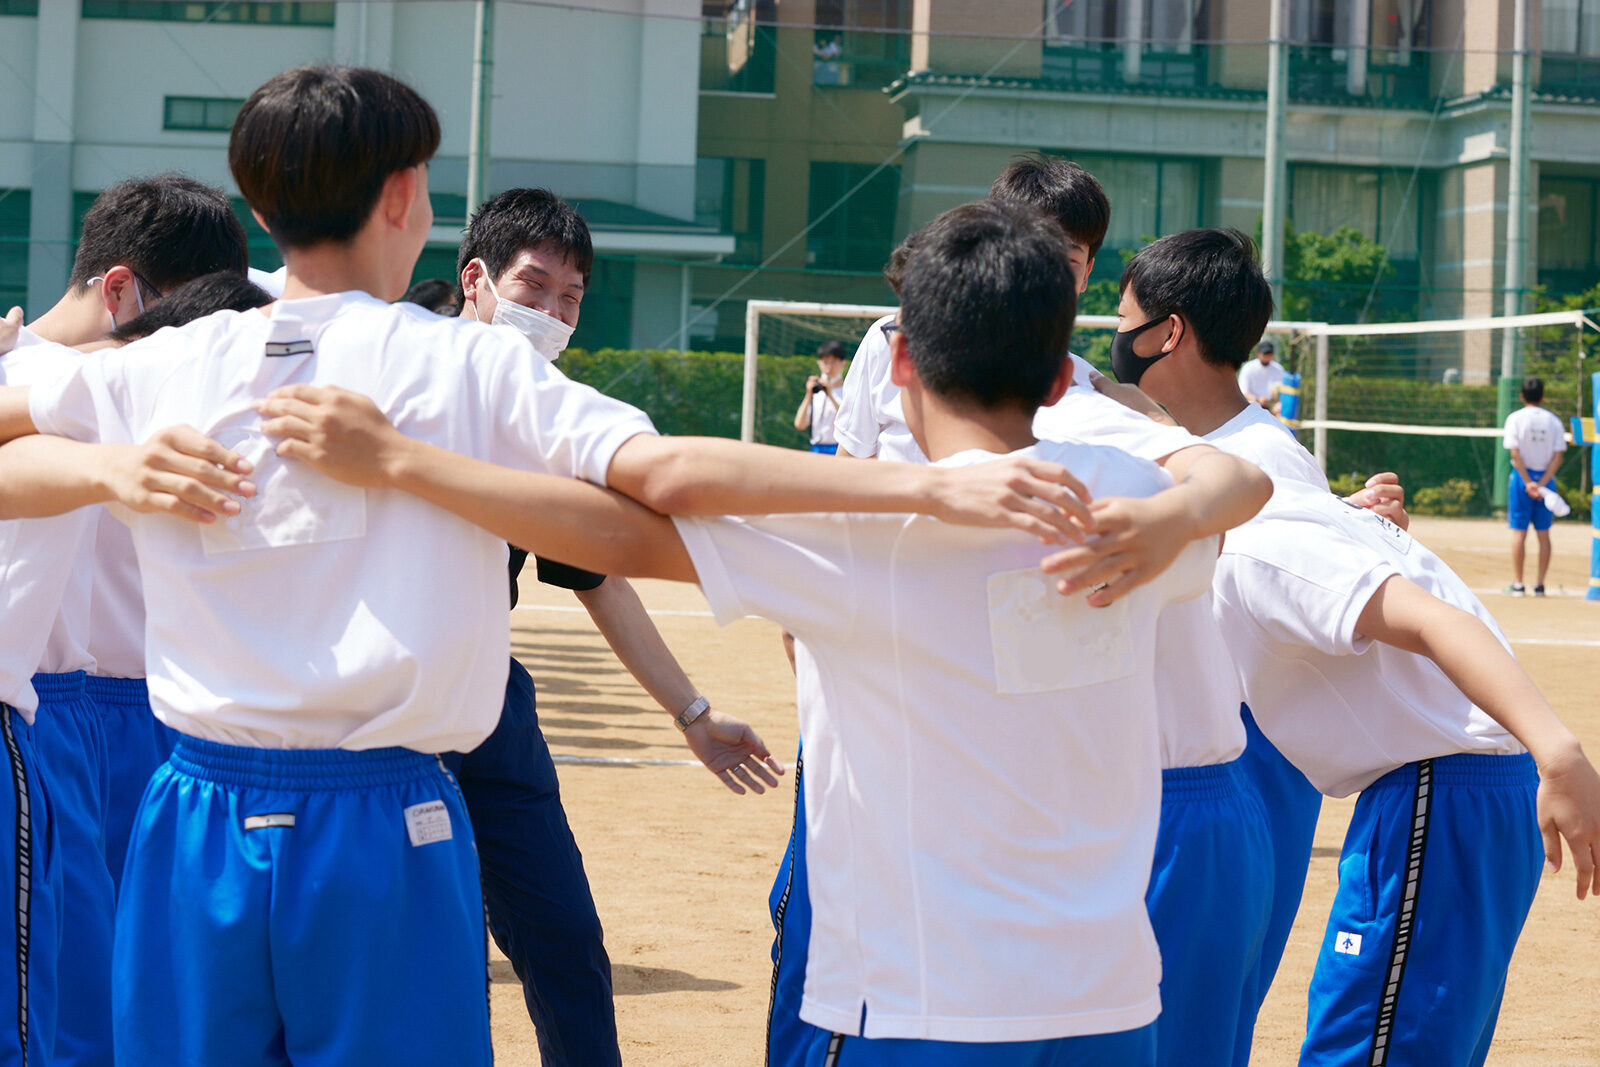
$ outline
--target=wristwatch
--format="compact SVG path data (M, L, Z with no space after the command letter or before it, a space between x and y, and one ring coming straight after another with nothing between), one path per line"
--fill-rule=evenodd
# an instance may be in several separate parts
M680 731L684 731L707 711L710 707L709 701L703 696L697 696L674 720L674 724Z

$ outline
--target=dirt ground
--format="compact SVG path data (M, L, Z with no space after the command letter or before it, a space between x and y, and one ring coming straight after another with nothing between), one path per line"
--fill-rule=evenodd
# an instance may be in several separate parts
M543 729L559 762L564 804L584 855L612 959L623 1060L631 1067L760 1065L771 967L767 895L790 829L793 782L766 796L734 797L692 759L666 714L655 707L616 662L573 597L527 578L514 620L513 649L534 674ZM1596 760L1600 756L1600 603L1585 602L1590 536L1587 524L1558 523L1549 599L1511 599L1498 591L1509 582L1506 529L1491 521L1416 519L1412 531L1450 563L1485 600L1515 645L1520 659ZM1511 969L1490 1067L1559 1067L1600 1064L1600 900L1576 901L1570 869L1545 876ZM718 629L695 587L642 581L636 585L666 640L713 704L752 723L786 765L792 760L797 737L792 680L773 625L756 620ZM1325 803L1301 911L1256 1032L1254 1065L1293 1064L1303 1031L1306 988L1334 888L1339 850L1354 798ZM494 1038L499 1063L537 1065L537 1046L511 966L492 949Z

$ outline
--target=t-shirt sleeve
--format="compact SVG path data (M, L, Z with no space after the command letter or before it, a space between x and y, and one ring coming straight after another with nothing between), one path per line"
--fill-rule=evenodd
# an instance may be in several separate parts
M1331 529L1303 524L1273 524L1272 536L1285 539L1282 553L1256 542L1241 553L1234 544L1238 530L1230 534L1215 572L1217 593L1239 608L1268 638L1280 644L1309 647L1330 656L1362 653L1371 642L1357 633L1358 617L1383 583L1402 572L1374 550Z
M611 460L622 444L637 434L656 432L648 416L635 407L609 397L591 387L570 380L519 337L508 337L508 331L497 330L478 341L488 350L479 363L483 376L481 383L485 409L491 413L487 459L498 464L580 478L603 485Z
M1520 435L1520 421L1515 411L1507 420L1504 430L1503 445L1507 450L1518 449L1522 447Z
M856 458L869 458L877 454L881 424L877 405L878 390L874 388L876 377L887 378L888 346L881 329L875 323L860 343L842 387L842 394L834 425L835 438L841 448Z
M579 592L588 591L597 588L607 580L605 575L562 563L539 556L536 560L536 569L538 581L544 584Z
M119 352L95 360L77 359L62 364L61 373L37 377L29 392L30 417L39 432L91 443L131 443L143 438L138 434L127 381L122 372L126 365Z
M1162 575L1164 602L1175 603L1190 600L1200 595L1211 587L1219 550L1219 537L1214 535L1189 543Z
M801 638L852 624L858 585L852 579L854 561L850 516L818 514L751 517L673 518L719 626L752 615L777 622Z
M1044 440L1073 440L1115 447L1141 459L1158 462L1178 450L1207 443L1182 428L1160 423L1099 392L1084 390L1071 392L1053 407L1040 409L1035 418L1035 435Z

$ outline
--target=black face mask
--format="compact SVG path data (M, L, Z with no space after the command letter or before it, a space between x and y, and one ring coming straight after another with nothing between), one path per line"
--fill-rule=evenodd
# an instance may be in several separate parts
M1168 316L1159 316L1129 331L1115 333L1110 348L1110 356L1113 372L1118 382L1136 386L1149 367L1171 353L1161 351L1149 358L1139 357L1134 351L1133 344L1135 339L1147 331L1167 320Z

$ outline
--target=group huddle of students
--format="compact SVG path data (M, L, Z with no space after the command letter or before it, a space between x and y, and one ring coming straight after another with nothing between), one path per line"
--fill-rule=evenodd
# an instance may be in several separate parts
M1281 422L1240 394L1236 374L1271 317L1271 292L1242 233L1200 229L1157 240L1126 265L1109 381L1069 352L1076 306L1109 223L1110 202L1090 174L1062 160L1018 160L982 201L949 210L904 241L887 270L901 309L868 331L832 416L842 459L726 441L658 436L645 414L564 377L552 364L574 327L593 256L583 220L548 192L511 189L474 214L459 255L457 317L399 303L433 222L426 183L440 128L429 104L392 76L353 67L305 67L273 77L242 104L228 147L234 181L286 260L272 294L246 282L243 232L217 192L172 175L121 183L90 210L67 296L32 325L0 324L0 701L12 790L0 790L16 916L0 967L1 1059L22 1064L489 1064L485 923L516 965L547 1064L618 1062L607 962L588 886L561 809L527 674L508 653L507 543L537 554L540 578L575 589L618 654L728 788L763 792L783 770L748 726L708 707L656 635L625 576L698 582L720 622L764 616L793 634L801 736L794 832L771 897L776 934L767 1059L778 1065L1240 1065L1298 907L1321 797L1360 794L1311 987L1303 1064L1482 1064L1513 949L1541 875L1570 846L1580 897L1599 887L1600 779L1463 582L1406 532L1401 488L1387 475L1344 502Z

